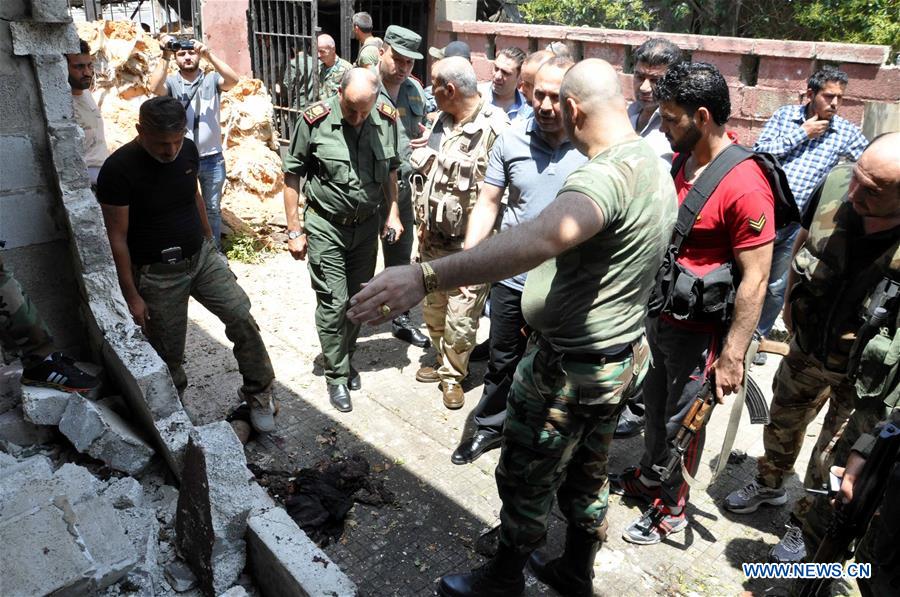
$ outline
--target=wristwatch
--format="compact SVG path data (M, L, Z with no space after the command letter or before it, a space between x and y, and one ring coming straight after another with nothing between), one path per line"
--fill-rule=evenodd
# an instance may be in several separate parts
M301 230L291 230L293 231L288 231L287 236L289 240L293 240L298 238L304 234L305 233Z
M424 287L426 294L430 294L434 292L438 289L439 283L438 277L429 263L425 262L421 262L420 265L422 270Z

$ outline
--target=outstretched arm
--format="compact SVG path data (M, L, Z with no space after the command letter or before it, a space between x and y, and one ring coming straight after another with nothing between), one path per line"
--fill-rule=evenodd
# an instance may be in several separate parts
M604 215L597 203L582 193L566 192L560 195L536 219L510 229L480 243L476 247L430 262L439 282L438 289L448 289L501 280L531 269L594 236L605 227ZM405 311L423 299L425 294L424 281L420 265L387 268L370 281L352 299L348 316L354 321L376 324L389 319L379 309L385 304L394 312Z

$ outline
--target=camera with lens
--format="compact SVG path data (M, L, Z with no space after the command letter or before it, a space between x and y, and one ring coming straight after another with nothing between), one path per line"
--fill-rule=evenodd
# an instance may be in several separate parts
M173 39L169 39L165 45L166 50L174 52L181 50L193 50L195 46L193 40Z

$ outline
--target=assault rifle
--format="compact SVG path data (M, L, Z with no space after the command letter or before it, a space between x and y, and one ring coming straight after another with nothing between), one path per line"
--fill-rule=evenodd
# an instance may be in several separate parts
M887 423L881 430L860 474L855 482L851 501L845 504L837 500L833 518L825 535L812 561L818 563L845 562L852 554L852 545L863 536L875 512L885 497L885 491L893 475L898 475L897 461L900 456L900 427L892 423ZM800 580L798 597L816 597L827 594L831 579L826 578Z
M666 482L682 464L684 455L693 439L705 424L716 402L713 376L709 375L699 389L690 408L682 421L679 429L673 441L673 452L666 466L653 465L653 470L660 475L660 482Z

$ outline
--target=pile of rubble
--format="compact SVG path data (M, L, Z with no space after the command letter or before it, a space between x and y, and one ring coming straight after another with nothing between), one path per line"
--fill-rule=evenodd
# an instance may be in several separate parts
M279 197L284 185L278 148L278 136L274 126L272 100L261 80L242 78L234 88L222 95L221 114L228 181L224 193L223 205L236 207L242 214L273 198ZM134 137L140 103L151 97L148 78L162 56L158 42L132 21L95 21L77 24L78 35L89 44L95 66L95 85L93 93L104 119L105 131L109 150L113 151ZM170 75L178 71L173 60L170 64ZM203 66L209 70L212 66L204 60Z
M4 572L0 580L0 595L86 594L155 596L192 591L191 595L246 595L245 585L254 591L250 578L242 575L246 562L245 533L254 501L243 449L226 422L195 428L185 451L182 492L165 482L166 465L128 421L132 419L121 398L110 396L98 399L51 389L21 385L21 367L17 362L0 368L0 542Z

